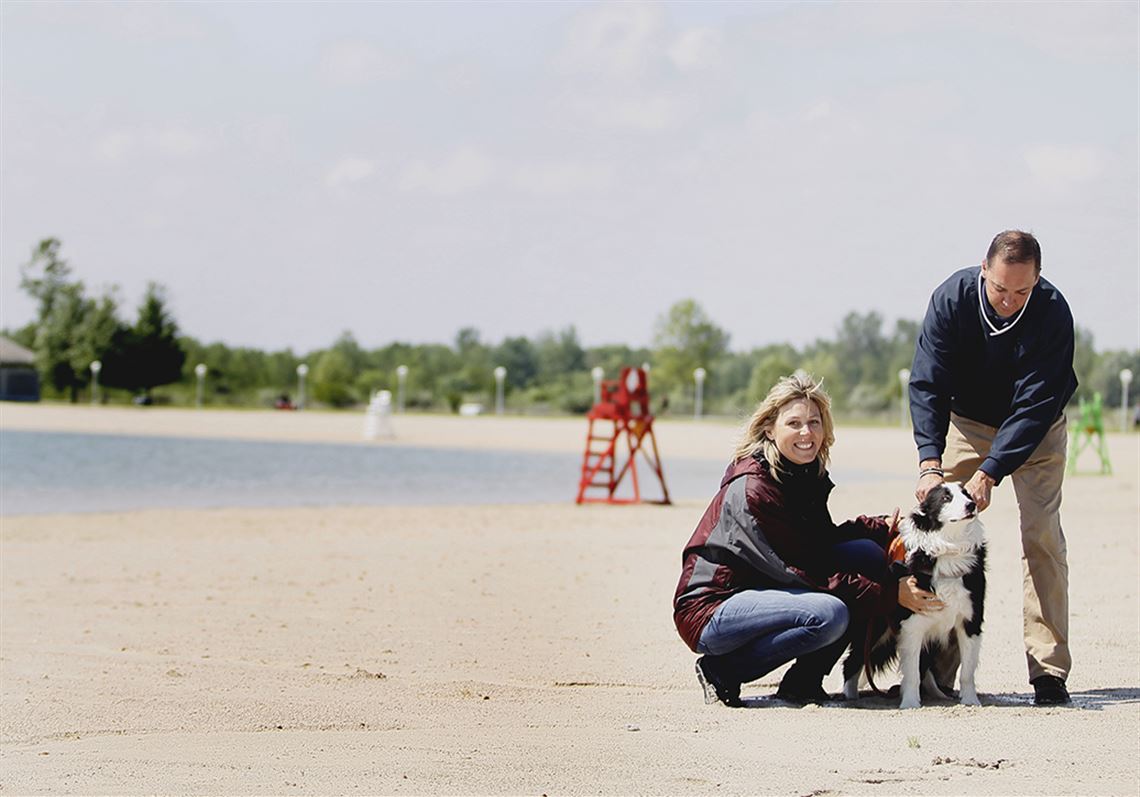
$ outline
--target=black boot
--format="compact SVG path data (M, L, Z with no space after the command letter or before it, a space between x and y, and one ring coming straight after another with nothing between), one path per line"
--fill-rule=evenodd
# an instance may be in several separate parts
M740 697L740 684L733 684L725 682L714 670L707 658L703 657L697 659L695 669L698 680L703 690L706 704L714 704L718 702L730 707L742 707L743 703Z
M800 705L829 702L833 699L824 689L822 685L824 675L810 670L797 661L785 674L778 688L775 696L780 699Z
M1064 680L1056 676L1050 675L1042 675L1032 679L1031 683L1034 687L1035 693L1034 704L1039 705L1063 705L1071 703L1071 699Z

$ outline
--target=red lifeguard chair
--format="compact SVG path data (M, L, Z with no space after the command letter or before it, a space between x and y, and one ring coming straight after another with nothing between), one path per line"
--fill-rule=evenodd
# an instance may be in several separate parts
M589 426L581 473L577 503L606 503L617 504L641 502L641 497L636 458L641 454L660 483L663 498L652 503L670 504L654 433L645 369L625 367L618 380L605 380L600 383L600 398L588 414ZM628 473L633 491L631 497L616 496L620 484ZM619 455L619 444L624 440L626 444ZM591 489L596 494L586 495ZM605 494L596 495L599 490Z

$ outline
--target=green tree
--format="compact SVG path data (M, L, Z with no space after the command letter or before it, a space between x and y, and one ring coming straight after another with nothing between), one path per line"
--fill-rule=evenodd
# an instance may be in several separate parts
M920 324L912 320L899 319L896 323L895 329L890 340L890 347L891 355L885 378L891 381L891 397L897 400L901 398L904 388L902 382L897 378L900 370L905 369L909 370L913 362L917 339L920 329Z
M352 405L357 399L353 391L354 374L349 356L345 351L334 347L322 353L318 359L312 375L312 394L316 400L338 408Z
M409 367L407 387L408 406L428 407L443 402L457 410L462 398L462 390L456 385L461 364L459 356L453 348L440 344L427 344L415 347L408 362L404 363Z
M718 360L715 383L712 390L706 390L706 404L710 412L732 415L738 415L752 407L752 402L747 397L752 375L756 361L754 353L744 353L728 352Z
M36 328L33 343L37 367L45 383L57 391L68 395L73 402L77 401L79 388L86 382L86 365L78 372L73 365L76 355L74 351L75 333L89 309L90 303L85 297L82 283L70 280L71 269L60 255L61 243L57 238L45 238L34 248L30 260L21 267L21 288L37 302Z
M393 394L393 401L395 401L396 385L397 378L395 374L387 370L372 368L366 368L356 375L353 384L353 392L363 400L366 398L370 399L373 393L380 390L390 390Z
M873 311L864 315L856 312L849 313L843 320L839 328L834 350L841 375L846 386L854 387L864 383L867 387L863 391L877 392L879 388L888 388L886 372L889 366L890 346L882 331L882 317Z
M539 337L535 347L538 366L538 378L544 382L564 381L573 375L587 370L585 352L579 341L576 328L571 325L557 332L545 331Z
M46 313L40 317L35 342L35 349L37 366L46 382L57 391L68 394L72 402L78 401L78 391L87 381L87 369L76 370L74 363L78 358L75 352L76 334L93 304L83 296L83 287L81 283L73 283L60 287L46 307Z
M457 333L455 346L459 363L458 373L442 377L447 384L446 391L450 397L448 402L454 405L456 396L471 393L480 394L481 400L487 400L494 388L493 367L490 350L481 340L478 330L466 326Z
M341 353L354 375L365 369L368 365L368 355L359 345L351 332L346 330L337 339L331 348Z
M1089 385L1097 360L1092 333L1088 330L1079 326L1074 327L1074 360L1073 367L1080 385Z
M791 375L796 369L799 359L794 349L786 344L767 347L754 366L748 388L748 397L753 408L762 400L781 377Z
M177 325L167 309L164 289L156 283L150 282L138 310L138 318L128 334L120 385L148 397L154 387L179 381L187 357L179 339Z
M1134 381L1130 384L1129 403L1134 407L1140 399L1140 384L1135 380L1140 380L1140 350L1111 350L1102 353L1097 357L1095 365L1091 369L1086 381L1082 381L1078 388L1077 396L1089 399L1096 391L1101 393L1106 408L1120 408L1123 397L1123 391L1119 374L1125 367L1134 373ZM1117 428L1118 420L1110 420L1106 416L1106 424L1110 424L1108 428Z
M652 352L647 348L632 348L628 345L616 344L610 344L590 348L585 351L585 360L583 367L588 373L595 367L602 367L606 379L614 379L618 377L623 367L639 367L645 364L651 364ZM651 393L654 392L654 383L651 379L650 386ZM652 376L652 368L649 375Z
M701 307L691 298L675 303L664 316L659 317L655 325L654 340L655 347L653 377L668 391L685 388L692 383L694 370L698 367L704 367L711 375L715 370L719 358L727 352L730 337L726 332L714 324ZM713 380L709 380L708 387L712 387Z
M101 363L100 383L109 386L118 386L127 367L131 336L130 329L119 320L118 313L118 303L113 293L107 293L100 300L85 302L85 311L75 327L69 354L71 368L78 375L89 374L91 364L97 360Z
M837 405L842 408L845 404L845 390L838 360L830 346L817 343L807 349L799 360L798 370L802 370L817 380L822 380L822 386Z
M55 238L43 239L34 249L30 261L21 267L21 288L38 301L38 318L43 319L50 313L53 305L61 296L65 289L75 284L70 281L71 269L60 256L61 242Z
M491 357L495 364L507 368L506 381L509 386L518 389L526 388L534 381L538 374L538 358L535 346L526 337L512 337L506 339L493 350Z
M265 364L265 370L267 382L263 385L276 391L290 392L297 384L298 380L296 370L301 361L290 348L273 352L266 355Z

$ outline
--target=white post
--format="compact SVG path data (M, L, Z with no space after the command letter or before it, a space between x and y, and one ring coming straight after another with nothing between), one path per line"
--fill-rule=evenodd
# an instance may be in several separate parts
M898 377L901 389L900 410L900 425L904 427L907 425L909 404L909 387L910 369L903 368L898 371Z
M384 390L378 390L371 398L366 413L364 432L364 439L376 439L380 437L391 438L395 436L391 421L391 415L392 395L390 391Z
M201 408L203 401L203 395L204 379L208 370L207 365L200 363L194 368L197 379L196 407Z
M506 372L506 367L499 366L494 369L494 375L496 382L496 414L501 415L504 413L504 383Z
M1121 427L1121 431L1127 431L1127 424L1129 405L1129 385L1133 378L1133 373L1130 369L1126 368L1120 371L1119 377L1121 382L1122 388Z
M309 369L307 365L303 363L297 366L296 372L298 376L298 401L296 405L298 410L304 409L305 405L305 379Z
M594 404L596 405L600 402L601 396L601 382L604 375L604 371L600 366L596 366L591 370L591 374L593 382L593 388Z
M90 365L90 369L92 376L92 387L91 402L93 406L98 403L98 379L102 366L101 360L95 360Z
M398 380L397 411L403 413L405 409L405 391L406 379L408 372L408 367L405 365L399 365L396 370Z
M696 398L694 414L694 418L698 420L701 418L703 405L703 387L705 378L707 374L706 370L702 367L698 367L693 373L696 385Z

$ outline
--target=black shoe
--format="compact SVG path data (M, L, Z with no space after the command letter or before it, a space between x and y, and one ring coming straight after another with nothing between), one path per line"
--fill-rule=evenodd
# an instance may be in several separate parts
M805 678L796 674L793 668L786 673L779 686L775 695L777 698L800 705L825 703L835 699L822 688L822 675L817 678Z
M1071 703L1071 698L1067 690L1064 680L1056 676L1048 675L1042 675L1030 680L1035 690L1034 704L1039 705L1062 705Z
M729 707L742 707L743 703L740 697L740 685L731 686L724 683L709 672L705 667L704 656L697 659L695 667L696 675L704 693L704 700L706 704L720 703Z

